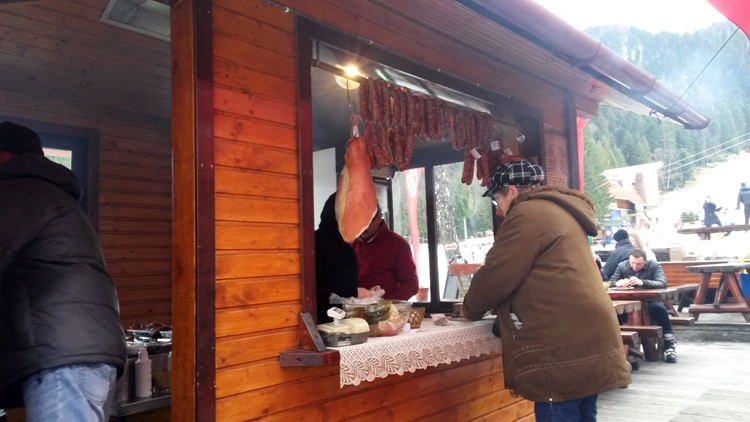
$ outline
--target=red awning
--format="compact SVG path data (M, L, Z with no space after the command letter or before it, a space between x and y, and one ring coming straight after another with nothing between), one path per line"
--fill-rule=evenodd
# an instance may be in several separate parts
M707 0L713 7L741 29L750 40L750 1L746 0ZM750 53L750 47L747 52Z

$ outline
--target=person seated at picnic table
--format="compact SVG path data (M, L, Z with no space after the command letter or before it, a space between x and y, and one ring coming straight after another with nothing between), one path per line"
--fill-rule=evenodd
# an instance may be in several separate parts
M620 263L627 260L629 253L634 247L629 238L628 232L624 229L620 229L613 235L613 239L617 242L614 251L607 260L601 271L602 275L604 281L609 281Z
M610 279L610 287L632 287L638 289L665 289L667 285L666 277L661 264L654 260L647 260L646 252L639 248L633 248L629 253L628 260L620 263ZM665 360L669 363L676 363L677 358L674 333L667 309L662 301L657 300L648 302L649 317L654 320L662 327L665 352ZM627 315L620 315L621 322L627 321Z

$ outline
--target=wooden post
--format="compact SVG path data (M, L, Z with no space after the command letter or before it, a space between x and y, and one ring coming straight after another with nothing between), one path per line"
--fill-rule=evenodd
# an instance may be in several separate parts
M173 364L171 393L172 399L171 417L173 421L215 421L215 262L213 84L211 6L211 0L177 0L171 5L172 93L173 187Z

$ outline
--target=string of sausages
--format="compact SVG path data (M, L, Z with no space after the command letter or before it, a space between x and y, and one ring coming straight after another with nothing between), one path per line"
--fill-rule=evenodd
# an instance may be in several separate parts
M443 141L449 137L454 149L465 152L465 156L462 183L472 184L476 165L476 176L483 186L489 186L491 173L500 160L489 145L495 140L495 131L492 119L489 114L452 107L440 99L422 95L414 95L407 88L394 85L377 78L367 78L366 83L361 83L359 89L359 103L360 117L366 123L363 134L372 169L377 169L395 164L400 171L408 170L413 148L414 136L431 141Z

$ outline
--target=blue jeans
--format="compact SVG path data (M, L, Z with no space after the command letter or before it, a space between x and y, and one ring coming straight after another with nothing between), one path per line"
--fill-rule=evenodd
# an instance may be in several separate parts
M71 421L90 422L98 422L107 421L108 417L105 413L105 405L110 398L114 396L114 389L116 381L116 367L106 364L78 364L43 370L26 378L23 382L23 391L26 421L31 422L67 422Z
M559 402L536 402L535 405L536 422L595 422L597 413L597 394L583 398Z

